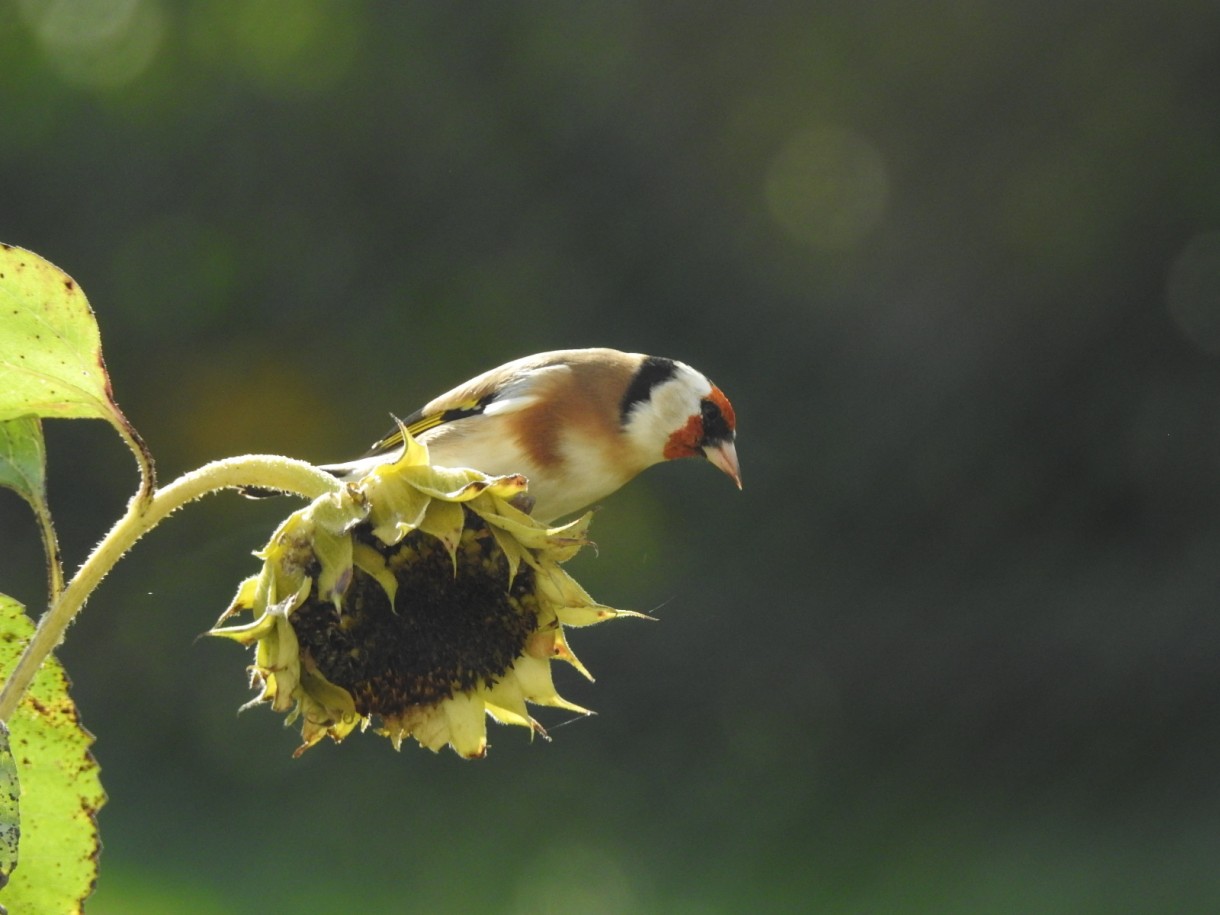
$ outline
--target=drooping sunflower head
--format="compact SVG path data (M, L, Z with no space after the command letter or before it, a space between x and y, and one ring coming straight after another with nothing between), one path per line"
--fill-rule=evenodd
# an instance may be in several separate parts
M520 508L527 484L522 476L490 477L473 470L431 466L425 446L407 436L402 456L287 517L258 556L264 563L261 572L242 583L234 600L210 633L256 647L251 683L262 690L255 700L302 721L302 752L328 735L339 742L357 726L373 725L398 747L406 736L435 751L449 743L463 757L482 757L486 751L486 717L544 732L528 711L528 702L588 713L558 696L551 679L550 661L561 658L589 676L567 645L563 629L636 614L597 604L560 566L586 544L589 515L556 529L540 525ZM224 625L236 613L252 612L252 623Z

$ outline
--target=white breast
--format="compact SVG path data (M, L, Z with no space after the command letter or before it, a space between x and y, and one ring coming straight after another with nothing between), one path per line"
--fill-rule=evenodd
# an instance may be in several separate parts
M445 434L421 435L421 440L427 443L433 463L442 466L469 467L490 475L524 474L529 481L528 493L534 499L533 517L546 524L586 507L606 497L626 482L621 472L608 467L603 452L592 448L583 448L574 441L563 442L564 466L570 473L560 473L554 467L540 468L514 442L503 437L487 434L487 427L481 423L470 423L464 430L461 423L454 423Z

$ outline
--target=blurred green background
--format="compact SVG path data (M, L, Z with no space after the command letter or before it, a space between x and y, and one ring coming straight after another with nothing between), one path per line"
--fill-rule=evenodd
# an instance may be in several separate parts
M272 451L323 462L357 455L399 415L474 373L527 352L600 344L682 358L712 375L737 406L745 492L696 462L656 467L609 501L593 527L601 555L580 557L575 574L602 600L660 617L576 632L571 641L599 682L559 671L560 692L601 714L554 730L551 744L495 728L490 758L475 764L362 735L291 760L297 737L264 708L243 713L246 655L231 644L198 640L256 564L249 554L296 502L219 496L182 512L138 547L103 585L62 648L111 798L100 818L106 853L91 913L253 913L266 911L1012 913L1218 912L1220 903L1220 6L1213 2L528 3L402 4L316 0L10 0L0 5L0 239L43 254L81 282L97 311L118 400L154 450L164 482L217 456ZM49 423L51 496L72 568L120 512L137 481L130 456L102 423ZM18 498L0 494L0 582L34 609L45 599L35 528Z

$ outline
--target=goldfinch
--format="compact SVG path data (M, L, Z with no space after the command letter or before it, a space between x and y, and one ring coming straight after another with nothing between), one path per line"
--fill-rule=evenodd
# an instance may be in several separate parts
M491 475L525 474L534 517L546 524L609 496L645 469L664 460L702 456L742 487L735 445L735 414L726 396L700 372L677 360L600 348L548 351L518 359L480 375L436 398L402 422L409 432L428 447L433 464L472 468ZM322 467L342 479L358 478L378 464L394 458L402 446L402 433L396 428L360 459Z

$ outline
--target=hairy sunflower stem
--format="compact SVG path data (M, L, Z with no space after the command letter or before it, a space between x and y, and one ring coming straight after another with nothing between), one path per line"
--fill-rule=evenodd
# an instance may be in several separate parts
M125 513L100 542L62 592L52 596L52 602L0 692L0 721L7 721L27 689L44 659L62 640L64 633L93 591L119 560L142 536L179 508L210 493L229 488L256 487L295 493L310 499L340 488L341 484L332 476L305 462L274 455L247 455L212 462L184 475L162 489L148 489L149 477L143 476L141 489L129 502Z

